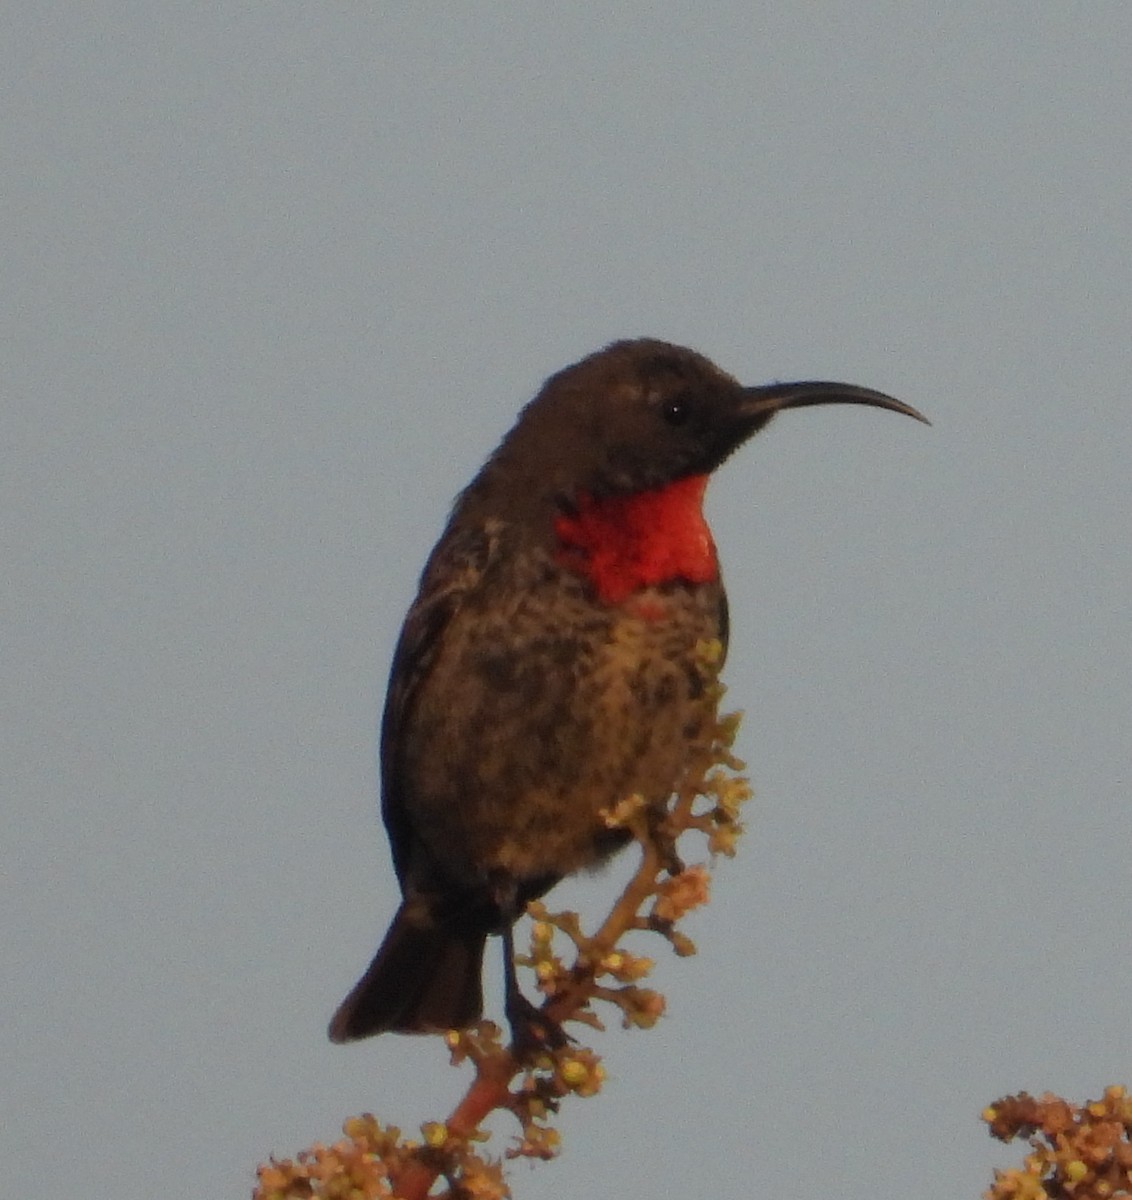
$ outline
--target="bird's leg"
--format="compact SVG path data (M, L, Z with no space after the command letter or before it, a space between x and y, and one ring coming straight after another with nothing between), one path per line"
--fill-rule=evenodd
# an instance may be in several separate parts
M645 812L648 836L658 855L662 865L670 876L675 877L686 868L677 851L677 838L672 829L670 822L670 814L666 806L649 805Z
M519 915L515 884L511 883L496 888L495 894L504 922L501 934L503 945L505 993L504 1009L512 1034L512 1052L519 1061L531 1059L540 1052L562 1048L571 1040L558 1023L525 997L519 985L515 964L515 952L513 926Z
M558 1023L549 1017L523 994L518 983L514 960L513 926L508 924L502 933L504 954L505 982L505 1014L511 1027L513 1043L512 1049L517 1059L527 1060L544 1051L561 1048L571 1040Z

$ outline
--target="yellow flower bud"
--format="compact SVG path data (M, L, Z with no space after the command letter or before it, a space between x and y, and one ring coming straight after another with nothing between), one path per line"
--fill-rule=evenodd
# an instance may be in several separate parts
M569 1060L562 1065L560 1073L563 1080L569 1087L576 1088L585 1084L589 1078L589 1070L585 1064L577 1060Z
M434 1149L442 1149L446 1143L448 1138L448 1131L446 1125L440 1122L426 1122L421 1126L421 1130L425 1144Z

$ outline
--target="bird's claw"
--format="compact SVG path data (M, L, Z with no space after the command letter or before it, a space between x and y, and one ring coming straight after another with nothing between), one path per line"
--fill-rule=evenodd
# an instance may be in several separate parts
M566 1033L560 1024L520 993L515 993L507 998L505 1010L512 1033L511 1053L519 1062L531 1062L541 1054L551 1053L573 1043L575 1039Z

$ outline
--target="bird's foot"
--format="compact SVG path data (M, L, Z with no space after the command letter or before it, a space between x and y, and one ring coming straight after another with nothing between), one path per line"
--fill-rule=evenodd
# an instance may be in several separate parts
M685 866L677 850L677 838L669 823L669 815L667 811L650 808L647 813L648 836L657 853L663 868L670 876L674 877L682 872Z
M561 1049L575 1041L563 1029L561 1025L532 1003L518 991L507 997L505 1011L512 1033L511 1052L517 1061L530 1062L540 1055Z

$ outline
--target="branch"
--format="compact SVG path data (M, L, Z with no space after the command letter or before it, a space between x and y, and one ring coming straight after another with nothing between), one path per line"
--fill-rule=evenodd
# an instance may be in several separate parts
M659 810L632 796L604 814L609 826L629 829L641 850L639 866L594 934L585 935L576 912L550 913L542 903L531 903L530 949L516 964L533 969L548 1021L604 1028L593 1004L606 1003L618 1010L624 1027L651 1028L664 1012L664 996L638 983L651 972L654 963L619 946L626 933L641 931L660 935L679 956L695 953L693 942L677 928L681 917L708 900L709 871L705 865L684 866L675 849L685 833L703 835L710 858L733 855L740 830L739 810L751 792L730 749L739 725L739 715L717 716L722 687L716 679L706 698L711 717L706 734L690 746L690 765L680 789ZM560 1140L550 1121L567 1095L594 1096L601 1088L605 1074L595 1051L574 1043L524 1059L513 1044L504 1048L498 1028L487 1020L472 1028L445 1034L453 1065L471 1062L475 1077L446 1121L423 1124L420 1141L403 1139L398 1128L382 1125L369 1113L343 1123L343 1138L329 1146L317 1143L292 1159L272 1160L259 1166L255 1200L295 1200L299 1197L420 1200L442 1196L463 1200L498 1200L509 1195L501 1160L481 1156L482 1122L494 1111L508 1110L518 1121L520 1133L504 1158L548 1159L556 1155ZM718 642L701 646L702 660L713 678L721 655ZM556 949L556 941L568 944L572 961L567 965ZM431 1191L442 1175L448 1190Z

